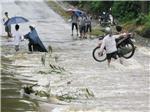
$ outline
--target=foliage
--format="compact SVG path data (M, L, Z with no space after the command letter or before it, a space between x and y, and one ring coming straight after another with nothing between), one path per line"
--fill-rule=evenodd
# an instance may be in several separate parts
M142 31L141 32L142 36L148 38L150 38L150 13L146 16L145 17L145 18L142 22L144 23L144 27Z
M70 17L70 15L60 6L54 1L48 0L47 3L51 8L59 14L66 20L68 20Z
M140 25L144 24L144 22L146 18L142 12L141 15L140 13L138 18L136 18L135 23L136 21L136 25Z
M118 17L116 18L122 21L126 21L130 20L134 18L137 18L140 12L140 6L139 2L133 1L118 1L114 2L114 3L112 7L112 12L115 17Z
M75 5L79 7L80 8L84 8L84 10L89 11L87 12L92 11L93 14L99 14L100 12L107 11L109 10L113 3L113 1L96 1L92 0L94 1L73 1L68 3L72 3L70 4ZM84 7L85 5L86 7L87 8Z
M46 98L50 97L50 94L47 92L40 90L41 91L36 90L36 92L33 88L33 86L34 86L38 85L36 84L29 86L28 85L23 87L24 93L29 94L27 95L34 94L37 96L44 97L48 97Z
M142 9L141 10L142 5L142 1L93 1L95 0L91 1L84 1L78 0L80 1L72 1L68 2L71 3L71 4L76 6L80 8L82 8L87 11L89 11L93 14L98 14L104 11L107 12L111 10L109 10L111 7L112 11L111 11L113 15L113 16L118 17L116 18L122 21L126 21L137 18L137 17L141 15ZM146 2L145 0L146 4L150 4L150 2ZM88 7L87 8L86 10L84 6Z
M142 36L149 37L150 27L150 1L93 1L84 1L78 0L80 1L72 1L71 3L76 5L79 9L84 10L90 12L93 16L93 18L97 18L102 11L103 13L103 11L112 13L113 17L114 15L115 20L119 21L122 24L126 24L127 28L124 28L133 31L138 31ZM97 28L93 28L92 34L94 35L98 35L101 33ZM111 9L111 10L108 9L112 8ZM148 13L149 11L149 15Z
M95 27L92 29L92 33L91 34L96 36L103 35L103 33L100 29L100 27Z
M57 97L58 99L62 101L71 102L71 100L75 100L76 98L73 97L68 95L69 94L64 94L66 95L58 96Z

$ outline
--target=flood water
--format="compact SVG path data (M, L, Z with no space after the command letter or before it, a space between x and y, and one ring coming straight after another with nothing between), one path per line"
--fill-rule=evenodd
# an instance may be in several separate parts
M46 47L52 46L53 52L50 58L48 53L38 53L36 52L32 54L28 54L28 41L26 40L21 43L20 48L20 52L15 53L14 47L11 42L9 42L4 31L4 26L0 38L1 38L1 85L2 93L1 97L2 105L2 112L39 112L37 111L46 112L149 112L149 100L149 62L150 56L148 52L150 52L150 48L142 45L138 45L134 56L128 60L124 60L124 65L119 65L118 60L112 61L112 65L109 69L106 62L99 63L94 60L92 56L92 51L98 43L98 39L87 39L83 40L77 39L75 40L70 36L71 32L71 27L70 23L67 23L44 2L17 2L13 1L9 3L2 3L1 5L2 13L8 11L11 16L20 15L29 19L29 23L22 24L20 29L23 34L29 33L29 25L32 24L36 25L36 28L41 39ZM44 84L49 83L51 88L51 94L55 96L61 96L67 94L71 101L61 101L55 98L44 101L35 98L22 95L20 91L24 85L32 85L36 83L39 83L39 87L43 87ZM60 74L56 73L51 73L49 64L64 68L66 71ZM46 62L44 66L41 62L41 57L46 56ZM89 96L88 97L87 90L93 95ZM11 29L14 30L14 25Z
M22 83L21 81L16 78L18 74L15 72L15 68L17 67L11 65L11 61L9 59L2 57L1 56L2 61L1 66L1 112L38 112L38 105L37 101L30 98L21 94L21 91L20 91L23 86L24 85L28 83Z

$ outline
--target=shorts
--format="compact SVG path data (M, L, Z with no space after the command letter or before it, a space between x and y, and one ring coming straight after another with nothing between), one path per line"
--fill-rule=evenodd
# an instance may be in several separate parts
M73 31L75 25L76 29L77 30L78 30L78 26L77 23L72 23L72 29Z
M15 50L18 51L19 51L19 45L15 45Z
M111 60L111 58L117 59L117 56L120 57L122 56L117 52L119 51L116 51L111 53L106 54L107 60Z
M90 31L91 32L92 31L91 26L91 24L88 24L86 28L86 32Z
M86 31L86 27L84 26L80 26L80 33L85 33Z
M11 26L9 25L10 26L5 26L5 32L11 32Z

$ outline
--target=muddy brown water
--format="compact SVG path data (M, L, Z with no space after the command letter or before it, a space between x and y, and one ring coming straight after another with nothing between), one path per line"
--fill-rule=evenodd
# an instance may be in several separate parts
M21 95L20 91L24 84L25 85L29 83L23 83L18 79L16 78L18 74L15 71L16 67L14 66L10 66L11 64L11 60L7 59L8 58L1 57L1 88L1 112L37 112L38 110L38 105L37 101L29 98L23 95Z
M30 112L39 111L38 106L42 112L66 112L70 111L77 112L82 110L85 112L141 112L148 112L149 110L148 104L149 94L149 69L150 49L142 45L140 46L137 45L137 49L134 56L130 59L124 61L124 65L120 65L117 61L112 61L112 65L109 69L106 62L100 63L96 62L92 57L92 51L99 41L95 39L93 40L88 39L84 40L74 39L72 38L77 38L76 36L72 37L70 36L71 32L71 27L68 23L67 25L64 20L43 2L13 2L9 3L2 3L2 10L3 12L7 10L11 16L18 15L24 16L30 20L30 22L26 24L21 24L21 31L23 34L29 31L28 24L35 24L41 39L47 48L50 44L52 47L54 52L53 53L55 60L50 60L51 64L56 64L56 59L58 65L65 68L68 72L62 75L56 74L41 74L37 72L40 71L49 70L48 61L44 67L41 63L41 59L42 53L27 54L27 41L22 42L20 46L21 51L17 55L14 51L14 47L5 37L1 37L1 46L2 50L1 52L1 56L5 56L6 60L2 60L2 79L1 83L2 87L2 112ZM51 85L51 93L56 95L69 93L74 95L75 91L79 90L81 96L77 97L77 99L73 100L68 104L62 105L65 102L59 102L55 99L51 102L41 102L32 98L24 97L19 92L23 85L28 84L33 84L39 81L41 85L46 82L45 78L49 80ZM81 90L87 88L94 93L94 97L86 97ZM5 35L4 31L2 35ZM9 59L13 61L7 61Z

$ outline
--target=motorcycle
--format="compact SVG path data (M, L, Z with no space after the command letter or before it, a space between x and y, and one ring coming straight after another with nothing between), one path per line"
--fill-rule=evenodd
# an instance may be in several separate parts
M102 14L100 15L98 20L100 25L100 26L105 27L103 26L115 25L116 24L114 20L114 18L111 14L107 13L106 14Z
M98 20L100 24L102 27L107 26L110 24L111 24L110 19L103 16L99 16L99 19Z
M133 43L134 42L133 39L134 38L133 34L129 33L125 36L121 37L117 39L116 40L118 52L120 55L122 57L126 59L127 59L131 58L134 54L135 52L135 48L136 48ZM103 54L102 52L100 56L100 52L101 42L97 47L93 49L92 55L95 60L99 62L102 62L106 60L106 51L104 47ZM100 36L99 39L100 41L103 40L104 36Z

